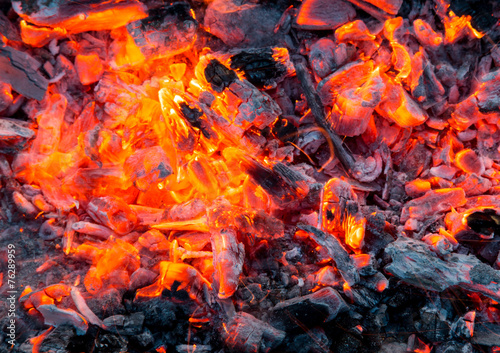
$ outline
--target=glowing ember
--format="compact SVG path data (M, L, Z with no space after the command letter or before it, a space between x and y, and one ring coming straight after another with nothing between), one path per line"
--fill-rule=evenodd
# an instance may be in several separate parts
M209 352L216 341L237 352L266 352L312 341L303 351L329 351L332 333L320 325L342 314L335 343L352 342L354 348L389 328L388 322L408 308L406 293L411 293L416 334L395 332L406 340L403 350L430 353L435 342L480 340L485 318L499 319L500 282L498 236L500 229L500 69L500 52L485 40L487 34L473 28L474 14L456 16L447 0L431 1L425 5L397 0L304 0L297 10L285 4L240 3L230 0L196 3L123 0L73 2L18 0L12 2L19 28L9 29L0 16L0 65L0 126L1 222L16 223L2 228L1 239L10 240L12 232L24 242L34 233L38 244L55 245L31 266L34 286L26 286L19 298L20 307L46 331L29 339L36 353L46 338L66 328L89 338L97 325L100 335L143 336L129 341L149 351ZM173 347L164 335L158 340L155 329L177 331L187 326L197 339ZM250 46L256 38L244 28L250 24L258 31L275 27L275 33L263 33L262 49ZM456 296L455 289L472 295L459 306L440 292ZM447 331L442 338L428 336L440 323ZM0 283L4 288L9 279L1 273Z

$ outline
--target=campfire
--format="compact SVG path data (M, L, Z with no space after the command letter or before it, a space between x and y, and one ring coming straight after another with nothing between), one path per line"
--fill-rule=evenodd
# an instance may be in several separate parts
M395 352L445 353L500 352L500 143L500 3L495 0L317 0L287 1L191 0L170 2L162 0L16 0L0 2L0 233L2 312L1 352L293 352Z

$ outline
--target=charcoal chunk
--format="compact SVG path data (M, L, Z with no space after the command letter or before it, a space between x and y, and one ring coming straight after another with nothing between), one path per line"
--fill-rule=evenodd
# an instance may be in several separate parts
M142 19L131 23L127 25L127 29L144 56L151 58L163 58L177 55L189 49L194 42L198 23L192 16L190 5L186 2L175 2L171 4L165 4L159 7L150 8L148 12L148 17Z
M207 66L204 71L205 76L206 80L210 83L212 87L216 92L220 93L226 88L230 86L233 82L237 80L237 76L235 72L229 69L225 66L215 59L212 59Z
M275 80L282 77L287 71L284 65L273 58L273 52L271 48L265 48L258 52L243 51L231 57L231 68L237 70L243 71L246 79L258 88L262 88L265 86L271 85Z
M226 343L231 350L237 352L255 353L260 352L266 353L270 351L281 343L285 337L285 332L276 329L265 322L259 320L253 316L244 312L239 312L225 325L225 329L223 335L226 339Z
M433 253L425 243L407 238L402 237L387 246L386 252L391 257L393 262L385 267L386 271L411 284L417 287L429 290L442 291L452 286L459 286L467 290L479 292L496 300L500 300L500 272L483 263L473 255L468 255L452 253L444 260Z
M327 322L333 320L339 313L347 310L347 305L337 291L329 287L326 287L314 293L300 297L287 300L277 304L272 310L271 319L271 324L275 327L281 330L289 331L300 328L302 326L309 327L313 327L323 322Z
M477 344L488 346L496 346L499 344L500 330L500 325L496 323L481 322L477 322L474 326L474 333L472 339L472 343Z

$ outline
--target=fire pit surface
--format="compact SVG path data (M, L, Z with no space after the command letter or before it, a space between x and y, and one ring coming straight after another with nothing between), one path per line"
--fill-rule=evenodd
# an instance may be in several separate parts
M73 352L190 353L194 352L389 353L500 353L500 51L500 3L495 0L253 0L178 0L14 0L0 2L0 193L0 352Z

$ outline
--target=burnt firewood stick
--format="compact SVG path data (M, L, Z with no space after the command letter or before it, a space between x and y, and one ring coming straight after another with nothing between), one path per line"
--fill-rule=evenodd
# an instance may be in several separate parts
M315 89L311 78L307 68L305 59L299 55L292 56L292 61L296 71L297 76L301 84L309 106L317 124L327 132L334 146L335 154L346 170L351 176L354 169L355 161L353 156L344 147L341 139L331 128L327 122L323 106L319 97Z

